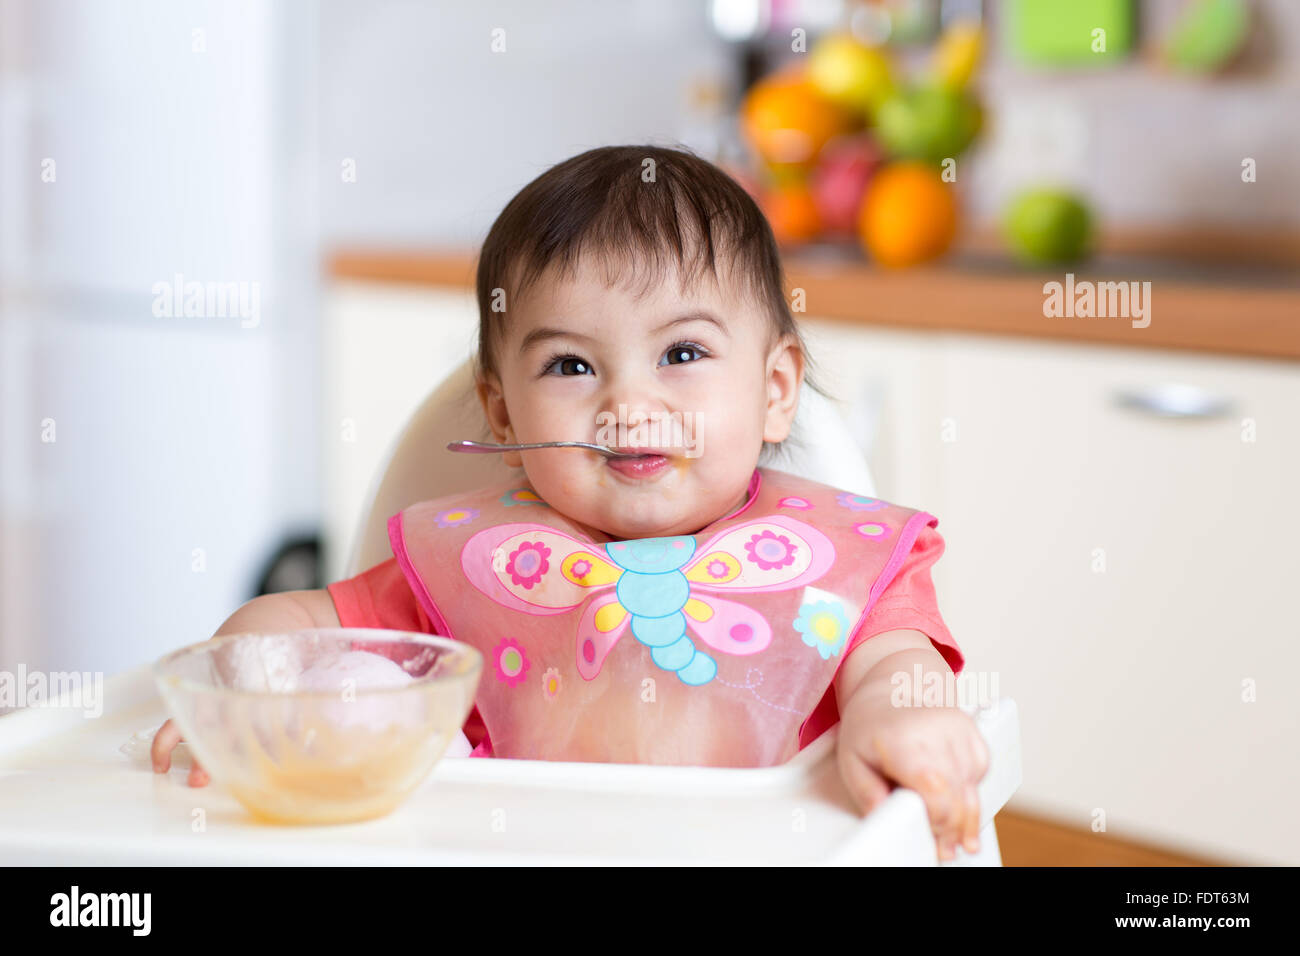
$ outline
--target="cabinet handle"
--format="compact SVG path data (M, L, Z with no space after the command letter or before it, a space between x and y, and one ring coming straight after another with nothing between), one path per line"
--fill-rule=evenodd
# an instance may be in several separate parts
M1223 416L1231 412L1233 404L1230 400L1199 386L1175 383L1167 383L1148 387L1119 391L1115 397L1116 403L1122 407L1165 418L1192 419L1208 419Z

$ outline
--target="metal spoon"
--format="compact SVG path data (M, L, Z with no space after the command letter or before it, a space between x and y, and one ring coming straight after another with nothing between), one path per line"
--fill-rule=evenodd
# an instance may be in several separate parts
M560 441L533 443L495 444L464 440L448 443L447 450L455 452L480 453L488 453L556 447L577 447L593 450L612 458L632 458L643 457L639 454L621 452L607 446L577 441Z

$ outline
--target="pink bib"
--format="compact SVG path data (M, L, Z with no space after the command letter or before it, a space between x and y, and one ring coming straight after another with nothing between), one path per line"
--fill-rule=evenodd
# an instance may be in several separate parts
M746 505L693 535L594 543L526 486L513 483L412 505L388 520L392 549L408 581L438 632L475 646L486 659L476 703L496 757L746 767L783 764L808 743L803 727L829 688L867 613L895 575L923 526L938 524L934 516L768 469L755 469Z

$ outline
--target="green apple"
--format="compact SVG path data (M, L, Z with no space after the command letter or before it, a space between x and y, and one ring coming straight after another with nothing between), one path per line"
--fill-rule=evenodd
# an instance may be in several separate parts
M1020 193L1009 205L1004 216L1003 228L1014 252L1025 260L1046 263L1066 262L1079 259L1086 253L1092 235L1092 216L1082 200L1070 192L1053 188L1033 188Z
M978 101L969 92L928 85L900 92L885 99L876 111L876 135L883 148L893 157L937 162L957 156L970 145L981 125L982 115Z
M1197 72L1208 72L1225 66L1235 57L1247 40L1251 24L1251 11L1243 0L1197 0L1187 6L1174 28L1170 31L1163 50L1165 59L1177 68Z

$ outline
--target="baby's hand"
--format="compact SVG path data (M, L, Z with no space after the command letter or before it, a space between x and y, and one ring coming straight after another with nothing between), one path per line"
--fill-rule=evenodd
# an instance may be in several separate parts
M165 773L170 769L171 753L182 739L180 731L172 719L167 719L156 734L151 747L151 758L154 771L158 773ZM187 783L192 787L206 786L211 779L195 759L192 764Z
M337 628L341 624L331 597L325 589L276 592L252 598L234 612L213 635L214 639L225 635L245 633L283 633L291 630L317 628ZM172 751L181 740L181 732L172 719L167 719L155 736L151 750L153 769L159 773L166 773L170 767ZM205 786L210 780L208 773L194 760L187 782L193 787Z
M958 841L969 853L978 851L979 810L976 786L986 773L989 765L988 749L972 718L956 707L894 706L887 695L854 695L841 715L841 731L837 747L840 770L846 785L865 814L888 796L889 788L882 775L907 788L916 790L924 798L941 860L954 859Z

